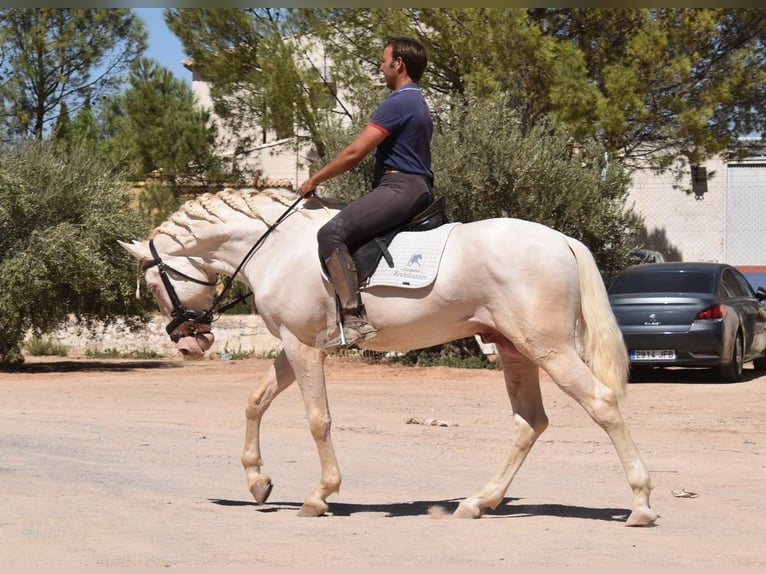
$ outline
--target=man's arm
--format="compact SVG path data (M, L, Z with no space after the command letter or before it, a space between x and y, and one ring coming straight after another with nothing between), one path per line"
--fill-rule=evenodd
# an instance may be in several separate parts
M379 128L372 125L367 125L354 141L341 151L327 164L303 183L300 188L300 194L304 197L314 191L319 184L348 171L357 165L364 157L378 146L388 135Z

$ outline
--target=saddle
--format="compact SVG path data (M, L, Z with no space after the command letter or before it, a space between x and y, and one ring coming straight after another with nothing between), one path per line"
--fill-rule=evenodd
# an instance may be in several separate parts
M372 238L362 244L351 252L352 257L356 265L359 284L361 285L374 273L380 262L384 257L389 267L394 268L394 262L388 247L398 233L406 231L426 231L437 228L449 222L446 210L446 200L443 196L433 201L429 206L406 223L389 231L383 235Z

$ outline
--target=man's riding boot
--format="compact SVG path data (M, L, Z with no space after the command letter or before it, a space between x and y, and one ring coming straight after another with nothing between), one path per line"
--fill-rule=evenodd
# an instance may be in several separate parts
M330 351L339 348L348 348L359 342L371 338L378 332L378 328L367 321L358 286L357 272L353 259L347 250L336 249L324 261L339 300L342 320L342 333L325 344L324 349Z

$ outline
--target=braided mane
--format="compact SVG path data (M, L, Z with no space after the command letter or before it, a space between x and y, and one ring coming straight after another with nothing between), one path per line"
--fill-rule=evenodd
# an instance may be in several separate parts
M229 221L238 214L263 221L268 226L274 222L267 218L268 207L278 204L286 208L293 204L298 195L293 192L278 188L258 189L253 188L239 189L226 188L216 193L205 193L187 201L164 222L152 231L150 239L164 233L183 244L185 239L191 239L193 229L205 224L213 224ZM303 216L310 216L308 212L301 210Z

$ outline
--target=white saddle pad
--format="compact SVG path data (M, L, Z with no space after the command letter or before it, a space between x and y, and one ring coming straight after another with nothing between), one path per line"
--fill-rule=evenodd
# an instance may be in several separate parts
M388 248L394 261L394 266L390 268L385 258L381 258L379 265L374 272L361 288L363 289L378 286L391 286L409 288L418 288L430 285L436 278L440 262L447 239L454 228L461 223L457 222L443 225L433 230L402 232L396 235Z

